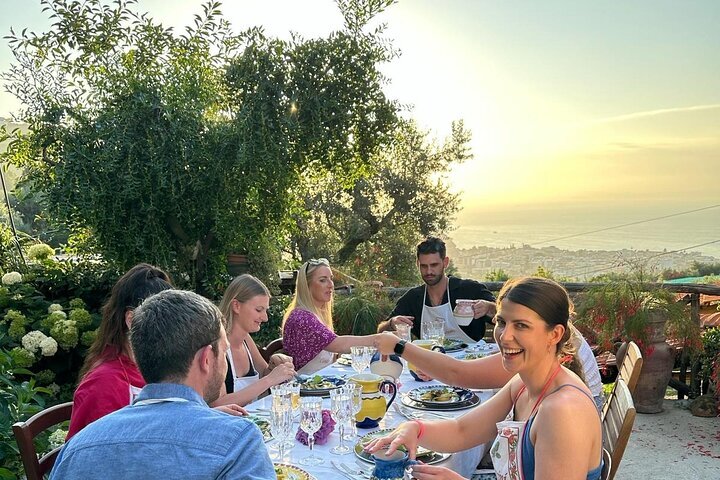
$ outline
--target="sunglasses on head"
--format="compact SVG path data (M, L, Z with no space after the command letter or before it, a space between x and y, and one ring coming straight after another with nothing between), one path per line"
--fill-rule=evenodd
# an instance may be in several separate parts
M314 267L322 265L329 266L329 261L325 258L322 258L318 259L310 259L305 265L305 273L307 273L310 266L314 266Z

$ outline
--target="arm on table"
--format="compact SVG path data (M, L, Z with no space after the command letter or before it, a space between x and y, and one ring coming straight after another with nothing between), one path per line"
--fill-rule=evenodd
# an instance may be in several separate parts
M444 354L422 348L407 342L402 357L426 374L449 385L470 388L479 388L486 389L502 387L512 378L512 374L503 369L501 356L497 354L474 360L459 360ZM378 337L377 347L381 354L386 355L392 354L399 339L391 334L385 333Z

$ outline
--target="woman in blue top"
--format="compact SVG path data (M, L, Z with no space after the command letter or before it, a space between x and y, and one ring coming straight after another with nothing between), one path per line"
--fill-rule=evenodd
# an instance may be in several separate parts
M567 352L570 330L568 326L572 305L565 289L554 281L542 278L526 277L507 282L498 296L494 335L501 351L503 368L516 375L494 397L458 419L427 422L405 422L389 435L370 443L366 449L373 452L389 445L389 454L404 444L413 458L418 445L441 452L456 452L495 440L491 452L497 478L517 480L545 479L590 480L599 479L602 467L602 436L600 419L590 392L581 379L560 363ZM418 479L457 479L462 477L447 468L427 465L413 466L413 475ZM382 354L390 353L394 346L381 340L378 347Z

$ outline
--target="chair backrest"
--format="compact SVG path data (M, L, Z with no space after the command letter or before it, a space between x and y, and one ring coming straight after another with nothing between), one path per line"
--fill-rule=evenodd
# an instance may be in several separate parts
M602 449L603 455L603 467L601 473L601 480L609 480L612 467L612 459L609 451L605 448Z
M44 475L50 472L61 447L56 448L39 459L34 444L34 438L49 428L70 419L73 403L68 402L47 408L37 413L26 421L15 423L12 428L18 445L25 472L28 480L42 480Z
M639 348L635 342L631 341L627 344L627 350L618 374L618 378L624 380L631 394L633 394L639 378L643 363L643 358Z
M628 388L623 379L617 379L615 390L609 399L607 412L602 422L603 438L604 446L610 454L611 458L611 467L609 480L613 479L618 468L629 439L635 419L636 413L632 397Z
M631 395L633 394L638 382L639 377L642 369L643 359L640 349L634 341L627 342L626 352L622 363L619 368L618 375L611 394L611 397L617 387L617 381L621 379L624 381ZM607 402L603 405L602 418L606 415L609 402Z
M276 353L283 349L282 337L271 341L266 347L262 348L260 352L265 361L268 362L272 354Z

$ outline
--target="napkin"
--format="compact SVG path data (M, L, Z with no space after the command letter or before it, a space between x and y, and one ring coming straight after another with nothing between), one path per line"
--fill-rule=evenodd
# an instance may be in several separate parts
M322 410L322 424L319 430L315 434L315 444L322 445L327 443L330 434L334 429L336 423L332 418L329 410ZM296 439L301 443L308 446L308 434L299 428L296 434Z

